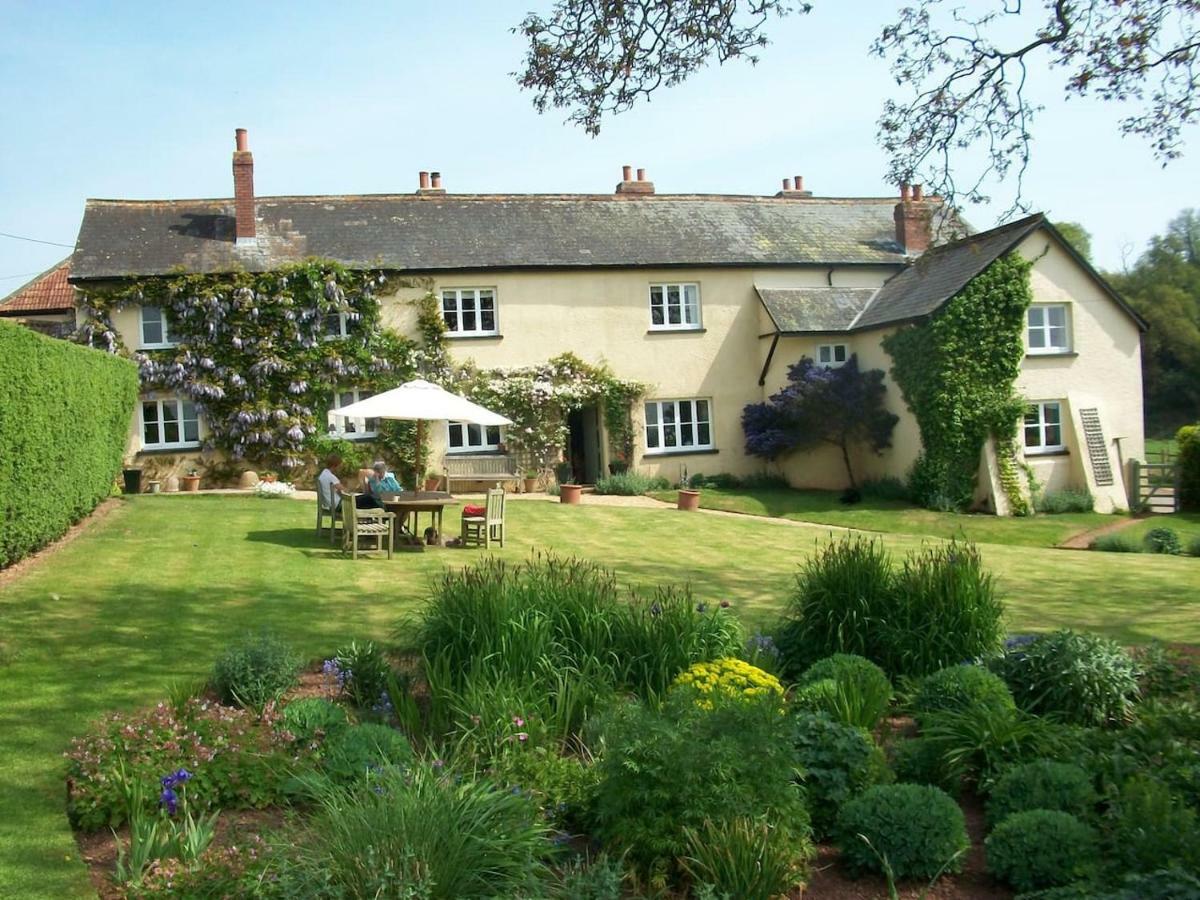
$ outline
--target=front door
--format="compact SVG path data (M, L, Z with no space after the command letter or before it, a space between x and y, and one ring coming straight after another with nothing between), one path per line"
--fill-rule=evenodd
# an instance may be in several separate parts
M601 433L598 407L593 405L571 412L568 417L569 441L568 440L569 460L572 466L573 478L580 484L594 484L601 476Z

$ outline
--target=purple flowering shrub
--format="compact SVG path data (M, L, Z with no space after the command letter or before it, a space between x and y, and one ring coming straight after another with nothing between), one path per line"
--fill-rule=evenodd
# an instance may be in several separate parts
M268 707L260 718L245 710L193 698L187 702L179 715L165 702L147 711L109 715L94 725L87 735L75 739L67 755L68 814L75 827L88 831L121 825L128 813L123 787L128 779L162 786L145 812L151 812L161 803L167 810L178 801L178 789L186 782L189 802L198 812L218 808L261 808L281 801L289 768L303 761L310 751L295 743L273 707ZM169 785L164 779L163 772L171 773Z

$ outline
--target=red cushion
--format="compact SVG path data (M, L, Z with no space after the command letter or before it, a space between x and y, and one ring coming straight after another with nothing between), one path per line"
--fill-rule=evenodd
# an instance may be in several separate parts
M486 515L486 507L482 506L465 505L462 510L462 517L481 517Z

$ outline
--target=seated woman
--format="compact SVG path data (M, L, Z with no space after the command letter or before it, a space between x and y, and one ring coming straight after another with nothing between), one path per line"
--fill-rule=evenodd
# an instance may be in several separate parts
M373 473L367 479L368 494L364 495L374 501L372 506L382 508L382 495L401 492L402 488L396 479L393 473L387 471L386 464L381 460L373 463Z

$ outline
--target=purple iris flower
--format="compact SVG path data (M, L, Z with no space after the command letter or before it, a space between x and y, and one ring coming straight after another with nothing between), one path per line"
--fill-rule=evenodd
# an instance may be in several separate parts
M166 786L161 793L159 800L160 806L165 806L169 814L173 816L177 813L179 796L172 788Z

